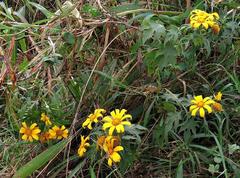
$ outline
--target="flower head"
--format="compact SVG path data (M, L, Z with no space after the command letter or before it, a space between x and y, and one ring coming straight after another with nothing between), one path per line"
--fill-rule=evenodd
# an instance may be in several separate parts
M99 146L102 150L105 143L106 145L106 141L107 142L112 139L114 139L114 146L118 146L120 143L120 138L117 136L107 136L103 135L99 137L98 136L97 143L97 149L99 149Z
M93 122L96 123L98 122L98 119L103 117L103 116L102 114L106 112L104 109L95 109L94 113L90 114L87 118L82 125L82 126L84 129L87 125L88 129L92 130L92 124Z
M196 116L196 115L199 110L199 113L200 117L204 118L205 116L205 111L206 109L208 113L211 113L212 112L212 108L209 106L215 102L209 97L207 97L203 98L202 95L198 95L200 96L195 96L193 100L191 100L191 104L192 104L190 107L190 111L192 116Z
M117 109L116 110L111 112L111 116L107 116L103 118L103 122L106 122L103 125L103 130L107 130L105 129L109 128L109 136L110 134L111 136L116 128L117 133L123 133L124 131L124 125L126 125L130 126L132 124L128 121L124 121L127 119L131 119L133 117L129 114L124 114L128 111L124 109L121 110Z
M59 127L55 125L55 126L51 128L53 129L49 129L50 137L50 138L57 139L67 138L68 136L68 128L67 130L63 124L61 127Z
M37 126L36 122L35 124L34 122L29 128L26 123L27 122L22 122L22 127L21 127L19 132L22 134L23 134L22 137L23 140L30 140L28 141L33 142L33 139L38 140L39 140L39 136L38 135L41 131Z
M210 27L212 28L214 33L220 31L220 28L218 24L217 23L217 19L218 21L219 17L218 13L214 12L215 13L208 13L204 11L196 9L191 12L190 20L190 24L192 28L200 28L198 27L202 26L206 29L208 29Z
M85 139L84 136L81 136L81 141L78 151L79 156L82 157L83 157L85 152L88 150L85 148L90 146L90 144L86 142L89 140L89 136L88 135Z
M219 112L223 111L222 105L220 103L216 102L215 101L212 105L212 109L213 107L214 111Z
M48 132L44 132L40 134L40 141L43 143L49 141L51 138L51 136L49 132L47 131Z
M41 119L40 120L46 123L44 124L46 125L49 126L47 125L52 125L52 124L49 117L44 113L41 114Z
M214 94L214 99L217 101L221 101L222 97L222 93L219 91L215 96Z
M116 163L121 161L121 157L118 152L123 150L124 148L122 146L116 145L116 138L114 137L108 136L110 137L107 137L103 146L104 151L107 153L108 159L108 165L111 166L112 166L113 161L115 163Z

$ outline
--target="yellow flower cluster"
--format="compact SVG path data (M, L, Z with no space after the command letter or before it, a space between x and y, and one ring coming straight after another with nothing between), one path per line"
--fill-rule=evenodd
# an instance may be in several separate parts
M124 148L120 145L121 139L122 134L125 132L125 126L131 126L131 122L128 121L128 119L132 119L132 116L130 114L126 114L128 110L122 109L123 110L116 109L113 111L109 113L111 114L104 117L103 114L107 112L103 109L96 109L93 113L89 115L83 123L82 126L84 128L88 127L87 128L91 130L93 129L92 126L93 122L96 124L100 122L102 125L102 130L106 132L105 133L97 138L97 141L96 146L97 150L103 150L106 154L106 156L108 160L108 166L112 166L113 163L117 163L121 161L121 157L119 153L117 152L124 150ZM86 151L87 151L87 147L90 147L90 144L87 142L91 139L88 135L87 137L81 136L81 142L79 146L78 153L80 157L83 157Z
M56 125L44 132L41 132L41 131L38 126L37 123L34 123L29 126L25 123L27 122L22 122L22 126L20 129L20 134L22 134L22 138L23 140L33 142L33 140L39 140L43 143L48 141L51 139L58 139L67 138L68 136L68 128L67 130L63 124L61 127L56 126ZM42 113L41 116L40 120L44 122L46 126L48 126L52 125L52 123L49 117L44 113Z
M195 29L196 29L202 26L203 27L206 29L208 29L210 27L215 34L218 34L220 30L220 27L217 21L219 20L219 16L218 13L214 12L215 13L208 13L204 11L196 9L191 12L190 19L190 26Z
M191 105L189 109L191 113L192 116L196 116L198 112L200 117L205 118L205 112L210 113L214 112L212 111L219 112L223 111L222 106L219 102L220 102L222 97L222 93L220 92L218 92L215 96L214 94L214 99L207 97L203 98L202 95L196 96L193 97L195 98L191 100Z

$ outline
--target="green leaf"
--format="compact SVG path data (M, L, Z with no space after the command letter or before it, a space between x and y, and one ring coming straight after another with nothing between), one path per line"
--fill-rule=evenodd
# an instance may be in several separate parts
M71 45L74 45L75 41L75 37L72 33L68 32L66 32L63 34L63 38L65 42Z
M229 154L233 154L235 151L240 150L240 146L239 146L236 144L231 144L233 145L228 145Z
M28 3L30 4L40 11L48 18L50 18L53 14L44 7L37 3L31 2Z
M93 167L92 169L91 165L89 169L91 178L96 178L96 177Z
M178 165L176 172L176 178L183 178L183 161L181 160Z
M14 174L13 178L25 178L29 176L34 172L43 166L49 161L55 157L66 145L67 144L67 140L64 140L54 145L34 158L22 167Z

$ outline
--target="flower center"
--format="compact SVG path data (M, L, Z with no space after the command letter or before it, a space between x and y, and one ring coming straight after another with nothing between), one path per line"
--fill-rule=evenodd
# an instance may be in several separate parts
M112 156L113 150L111 147L108 151L110 156L111 154Z
M197 22L202 24L205 20L204 18L198 18Z
M96 117L95 115L92 115L90 118L91 121L94 121Z
M56 131L56 135L61 136L63 133L63 131L59 129L59 130Z
M26 129L25 134L29 136L33 135L32 134L32 130L30 129Z
M202 101L201 101L197 103L197 105L200 109L201 108L204 106L204 102Z
M117 118L113 118L112 121L112 125L116 126L120 124L121 123L121 119Z

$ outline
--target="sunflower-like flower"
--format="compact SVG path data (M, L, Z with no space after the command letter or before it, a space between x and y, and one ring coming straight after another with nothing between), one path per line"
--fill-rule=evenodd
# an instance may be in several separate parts
M130 126L132 124L128 121L124 121L127 119L132 119L132 116L129 114L124 114L128 111L124 109L121 110L117 109L115 109L115 111L110 112L111 116L107 116L103 118L103 122L106 122L103 125L103 130L107 130L105 129L109 128L109 135L111 136L113 133L116 128L117 133L123 133L124 131L124 125L126 125Z
M63 124L61 127L59 127L55 125L55 126L51 128L53 129L49 129L50 137L52 139L58 139L67 138L68 136L68 128L67 130Z
M46 126L51 125L52 125L52 122L51 122L49 117L44 113L41 114L41 119L40 120L44 122L45 122L45 124Z
M49 132L47 131L40 134L40 140L43 144L44 143L50 140L51 138L51 136Z
M26 123L27 122L22 122L22 127L21 127L19 132L22 134L23 134L22 137L23 140L27 140L31 142L33 142L33 139L38 140L39 140L39 134L41 131L37 126L36 122L35 124L34 122L29 128Z
M85 148L90 146L90 144L86 142L89 140L89 136L88 135L85 139L84 136L81 136L81 141L78 151L78 155L81 157L83 157L86 151L88 150Z
M122 146L116 145L116 138L110 136L105 139L105 142L103 146L103 150L107 153L108 160L108 164L111 168L113 162L116 163L121 161L121 157L118 152L124 150L124 148Z
M208 113L211 113L212 111L212 109L210 105L214 103L214 101L209 97L207 97L203 98L202 95L198 95L200 96L195 96L193 100L191 100L191 104L192 104L190 107L190 111L192 116L196 116L196 115L199 110L199 113L200 117L204 118L205 116L205 111L206 109Z
M196 28L200 28L198 27L202 26L206 29L208 29L209 25L207 19L209 15L207 12L201 10L195 9L197 10L193 10L191 13L190 19L190 23L191 27Z
M95 109L94 113L90 114L84 122L83 122L82 126L84 129L87 125L88 129L92 130L92 124L93 122L96 123L99 121L98 119L103 117L103 115L106 111L103 109Z
M219 18L219 17L218 13L214 12L215 13L208 13L204 11L196 9L191 12L190 21L190 26L193 28L200 28L198 27L203 26L205 29L209 29L207 28L211 27L214 33L218 33L220 30L220 28L217 22L217 21Z

